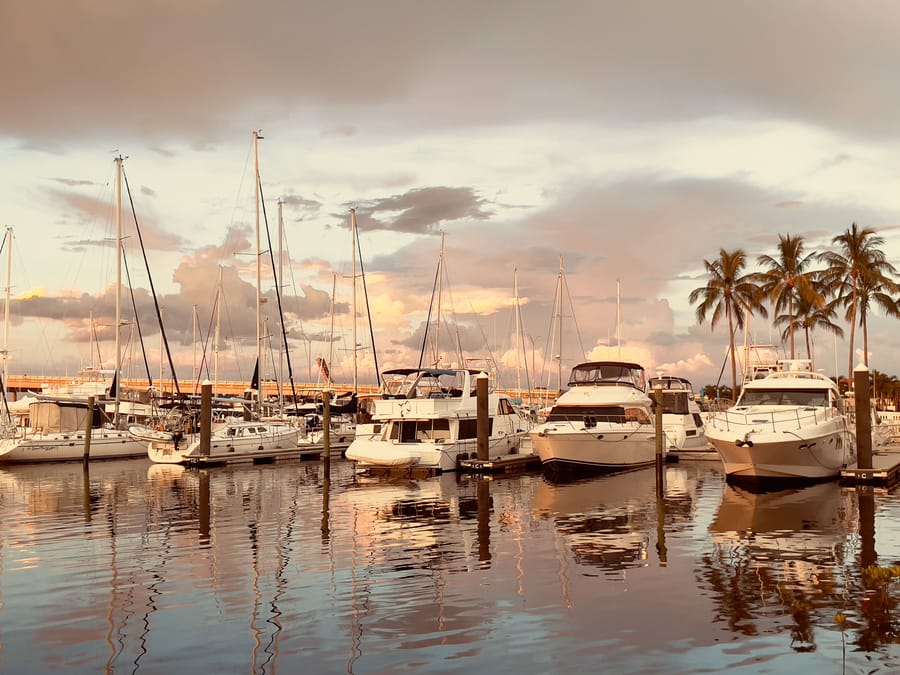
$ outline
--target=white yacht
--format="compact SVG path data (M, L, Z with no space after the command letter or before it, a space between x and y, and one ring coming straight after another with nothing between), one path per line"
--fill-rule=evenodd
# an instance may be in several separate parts
M356 437L345 452L345 457L356 462L359 468L420 468L439 471L455 471L459 461L477 457L477 402L475 377L482 372L476 369L402 368L384 371L380 397L373 400L372 422L358 427ZM489 458L493 459L518 452L519 446L527 431L527 419L516 411L509 397L490 390L488 397L489 431Z
M759 479L804 479L821 480L839 476L841 468L856 466L856 442L852 425L844 413L842 401L837 384L823 374L812 371L810 360L780 360L778 369L761 378L747 381L735 406L709 416L706 428L707 436L720 455L728 478Z
M561 469L620 470L656 463L656 442L652 402L646 391L644 367L634 363L615 361L597 361L579 364L573 368L568 384L569 388L557 399L545 422L530 430L533 447L546 468Z
M710 459L718 461L719 457L715 449L708 441L705 431L705 425L701 409L694 397L691 382L684 378L660 374L649 381L651 391L661 390L663 410L662 421L667 447L667 453L680 459Z

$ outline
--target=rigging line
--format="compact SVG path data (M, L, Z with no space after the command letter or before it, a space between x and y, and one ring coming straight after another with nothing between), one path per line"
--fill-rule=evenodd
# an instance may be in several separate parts
M466 367L466 362L461 342L461 337L459 329L459 321L455 309L455 304L453 298L446 262L445 259L442 266L450 303L450 313L453 320L452 330L449 320L447 322L448 332L453 336L455 332L457 357L459 361L460 367ZM436 356L440 359L440 354Z
M574 304L572 300L570 290L567 281L564 276L563 283L572 313L572 319L575 326L576 337L577 337L582 353L582 359L586 362L587 357L582 338L575 313ZM617 343L619 338L617 333Z
M163 322L156 292L149 266L149 262L146 253L140 228L138 222L129 183L124 168L123 164L121 168L131 209L138 238L147 274L156 312L158 323L162 337L170 369L175 390L177 394L181 393L174 364L171 353Z
M201 360L198 366L198 379L193 384L193 391L199 390L204 374L204 367L206 379L210 379L209 374L209 367L207 357L207 353L212 330L213 317L215 316L215 307L218 297L214 303L208 327L208 331L205 337L202 332L202 327L198 326L200 341L202 346L201 353Z
M99 337L96 330L96 324L93 320L93 317L91 317L91 321L90 330L92 337L94 345L96 349L98 361L98 369L101 370L103 369L103 364L102 355L100 351L100 342Z
M470 305L473 315L476 316L475 322L478 327L490 358L490 363L496 376L495 388L505 389L500 370L498 365L498 361L495 356L488 341L486 334L481 324L477 319L476 311L473 304L470 301Z
M234 326L227 302L227 300L223 294L223 303L226 315L226 321L232 350L235 360L238 373L238 380L243 381L245 380L242 371L241 362L242 364L242 355L238 352Z
M426 320L422 344L419 357L418 368L422 367L424 357L426 349L428 335L432 313L434 303L435 295L438 285L441 263L439 262L437 267L433 284L431 299Z
M131 284L130 272L123 247L122 252L123 261L126 275L126 279L129 289L129 294L131 299L133 312L142 354L147 375L149 388L153 386L153 382L149 366L149 362L144 344L138 312L132 282Z
M201 342L203 346L201 353L201 361L197 371L201 374L197 377L202 376L205 367L206 379L210 379L209 366L207 356L209 344L213 329L212 323L217 311L219 300L219 291L217 289L208 326L208 331L205 339L203 338L201 330ZM199 385L199 381L195 384Z
M260 199L265 227L270 261L272 267L273 277L275 277L275 290L285 354L289 380L291 387L292 400L296 409L297 394L295 386L284 318L280 287L276 269L270 231L268 223L261 180L259 180L259 189Z
M369 327L370 337L372 344L372 348L376 378L376 382L380 388L381 383L380 370L378 366L377 351L375 344L374 332L368 295L364 268L362 259L358 226L356 232L357 253L359 260L363 291L366 308Z

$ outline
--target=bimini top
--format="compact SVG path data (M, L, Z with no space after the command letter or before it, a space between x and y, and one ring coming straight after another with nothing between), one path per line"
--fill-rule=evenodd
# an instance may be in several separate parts
M644 392L646 384L643 367L636 363L617 361L594 361L576 365L572 370L568 384L570 386L621 385L632 386Z
M428 376L436 377L456 375L460 371L465 371L472 375L476 375L484 371L480 369L463 369L465 368L456 369L416 368L398 368L383 371L381 375L397 375L406 376L419 373Z

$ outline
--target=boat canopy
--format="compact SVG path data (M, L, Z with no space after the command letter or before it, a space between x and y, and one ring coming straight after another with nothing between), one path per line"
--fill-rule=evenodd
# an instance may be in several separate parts
M613 385L625 385L634 387L644 392L646 383L643 367L635 363L614 361L603 361L601 362L589 362L576 365L573 369L568 384L570 386Z

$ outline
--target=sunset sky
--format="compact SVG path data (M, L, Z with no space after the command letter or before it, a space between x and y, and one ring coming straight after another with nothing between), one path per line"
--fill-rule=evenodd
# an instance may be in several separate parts
M537 361L538 384L548 384L544 362L561 353L564 375L579 360L620 356L706 385L718 379L728 345L727 326L698 325L687 295L706 282L702 265L722 248L774 254L779 234L803 235L810 251L824 249L853 222L881 233L890 262L900 267L900 47L896 38L900 6L890 2L468 2L315 2L207 0L125 2L31 0L0 5L0 64L4 94L0 115L0 226L12 227L10 373L71 374L99 358L111 368L115 268L114 157L121 155L179 379L191 380L198 358L194 314L202 337L211 334L219 268L224 272L219 365L223 379L249 378L255 354L255 225L252 132L261 129L260 172L273 248L277 249L278 200L283 200L285 273L281 286L293 368L298 382L317 377L311 362L325 356L337 380L350 380L351 270L350 209L355 207L379 368L417 365L444 233L443 318L454 325L468 357L491 354L503 363L502 384L516 386L518 351ZM159 373L160 338L127 195L124 246L151 372ZM900 375L898 322L873 315L870 324L870 367ZM846 371L848 342L816 334L816 367ZM561 259L565 268L562 347L549 342ZM374 381L371 344L364 315L358 329L360 380ZM268 330L276 334L274 279L267 253L262 279ZM525 348L515 349L514 285L517 269ZM755 342L776 341L779 332L760 319L750 326ZM456 361L449 337L443 339L444 366ZM617 280L620 295L621 349L616 344ZM91 349L91 316L101 343Z

